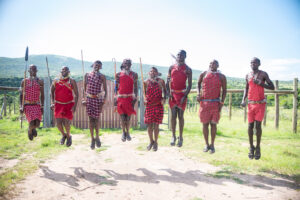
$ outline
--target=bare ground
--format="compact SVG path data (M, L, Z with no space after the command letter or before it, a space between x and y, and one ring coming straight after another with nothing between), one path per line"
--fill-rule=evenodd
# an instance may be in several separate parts
M114 134L101 136L103 151L96 151L89 148L89 139L76 135L72 136L74 140L81 141L80 144L74 144L72 148L41 165L38 171L16 185L13 195L9 193L9 198L20 200L28 199L32 200L81 199L106 199L110 200L115 199L127 200L134 199L152 199L193 200L207 199L211 200L216 199L262 199L266 200L289 199L295 200L300 198L299 186L287 179L281 178L266 177L254 175L246 175L236 174L226 178L218 178L211 175L221 170L221 169L208 164L187 158L180 152L177 147L159 147L157 152L140 150L141 140L145 140L145 136L134 136L132 141L123 143L120 139L120 135Z

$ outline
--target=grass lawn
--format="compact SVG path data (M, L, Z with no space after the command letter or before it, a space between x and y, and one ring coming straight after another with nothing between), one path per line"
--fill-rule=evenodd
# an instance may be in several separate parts
M38 168L39 164L45 162L45 160L50 158L58 153L68 149L66 146L59 145L59 141L61 137L60 133L58 132L57 128L52 128L38 129L38 137L31 141L30 142L27 136L27 132L28 122L22 123L24 124L23 129L20 129L20 123L17 114L0 120L0 157L6 159L18 159L19 161L15 166L7 170L0 175L0 196L4 194L9 187L14 183L25 178L29 174L33 172ZM87 130L83 130L72 128L72 134L81 133L87 133Z
M262 133L261 150L262 156L260 160L249 160L248 155L248 149L249 147L247 129L247 123L244 123L243 110L237 109L233 111L232 119L230 121L225 108L223 111L221 119L218 125L217 135L215 143L216 153L212 155L211 154L202 152L205 145L202 129L197 112L185 112L184 144L180 151L189 157L209 163L223 168L227 171L231 171L236 173L269 174L272 176L282 176L291 178L300 184L300 128L298 122L298 134L292 133L292 124L291 120L292 110L285 110L281 109L279 128L277 131L274 125L273 108L268 108L268 116L267 125L262 127L263 135ZM159 146L168 146L171 138L171 133L163 124L159 142Z
M273 108L268 108L268 117L267 126L263 128L263 133L261 146L262 156L260 160L248 160L248 145L247 124L243 120L243 110L239 109L234 110L232 120L228 119L226 108L222 112L222 117L219 123L215 145L216 153L212 155L202 152L205 143L202 133L202 127L196 112L185 111L184 145L179 150L188 157L215 165L221 167L222 174L212 174L211 176L222 177L230 173L237 173L260 174L274 176L284 176L294 180L300 185L300 126L298 123L298 134L292 133L292 127L291 120L292 110L285 110L281 109L280 122L280 126L278 130L274 129ZM27 137L27 130L28 124L25 123L24 128L20 130L20 124L16 115L0 120L0 157L7 159L16 159L20 160L17 164L0 175L0 196L4 194L12 185L18 181L23 179L28 175L38 169L39 164L68 148L58 144L61 136L56 128L47 128L38 130L38 137L33 141L29 141ZM170 147L171 131L167 130L167 125L161 125L161 132L159 140L159 146L167 146L171 148L178 148L176 147ZM137 148L138 150L145 151L148 140L146 130L135 129L131 133L146 135ZM72 127L72 134L84 133L89 137L89 130L83 130ZM120 129L104 129L99 133L121 133ZM108 144L104 144L103 150L109 147ZM163 121L167 122L167 115ZM99 149L97 153L101 153L102 149ZM107 160L107 162L112 162L112 160Z

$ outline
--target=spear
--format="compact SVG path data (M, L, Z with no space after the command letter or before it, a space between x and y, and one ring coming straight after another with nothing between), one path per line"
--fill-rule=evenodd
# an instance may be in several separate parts
M84 89L85 85L85 79L84 75L85 77L84 72L84 65L83 56L83 52L81 49L81 54L82 66L83 80L83 99L84 97L84 93L85 93Z
M140 59L140 67L141 73L141 77L143 88L143 95L145 101L145 88L143 76L142 64L141 57Z
M115 82L114 80L115 88L114 86L115 96L117 93L117 88L116 83L117 85L116 74L116 59L114 58L112 58L112 62L114 62L114 72ZM114 112L117 112L117 108L115 106Z
M49 86L51 86L50 75L49 69L47 55L46 58L46 63L48 75L49 82Z
M24 73L24 80L23 84L22 99L22 110L23 112L21 114L21 129L22 127L23 118L24 108L25 97L26 81L26 75L28 60L28 45L26 48L25 59L26 63Z

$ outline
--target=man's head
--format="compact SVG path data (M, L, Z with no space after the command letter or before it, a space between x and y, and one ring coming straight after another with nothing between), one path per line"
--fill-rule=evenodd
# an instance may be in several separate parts
M121 64L121 69L130 70L132 64L131 59L124 59L122 65Z
M217 60L214 60L210 62L209 69L214 72L217 71L217 70L219 66L219 64Z
M259 70L258 69L260 65L260 60L258 58L254 57L251 61L251 67L253 71Z
M35 77L37 72L37 68L36 65L31 64L29 67L28 73L29 71L30 76L34 76Z
M186 51L184 50L180 50L177 55L176 60L179 64L180 62L180 64L185 62L186 55Z
M150 71L149 70L149 74L150 78L154 78L160 75L160 74L157 69L156 67L152 67Z
M63 77L67 77L68 76L70 72L68 67L67 66L63 66L61 70L61 74Z
M102 62L98 60L94 62L92 66L94 71L98 72L101 68L102 70Z

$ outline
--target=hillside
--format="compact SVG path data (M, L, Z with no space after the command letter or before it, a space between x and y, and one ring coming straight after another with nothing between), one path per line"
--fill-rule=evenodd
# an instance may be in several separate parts
M48 57L49 68L50 72L50 76L57 76L60 70L63 65L69 66L71 71L72 76L82 76L82 64L81 60L76 59L68 57L56 55L33 55L29 56L29 60L28 64L33 64L37 65L39 71L38 73L40 77L47 76L46 61L45 60L46 56ZM14 58L0 57L0 78L19 77L23 77L24 70L25 64L24 58ZM114 64L110 61L103 61L103 69L100 71L107 76L114 77ZM154 66L162 73L162 77L166 78L168 71L168 66ZM152 66L148 64L143 64L144 75L146 78L148 72ZM91 71L91 68L92 62L84 61L85 68L85 72ZM139 63L133 63L132 70L140 74L140 67ZM193 70L193 79L197 79L202 71L199 70ZM121 63L117 61L117 71L119 71Z

